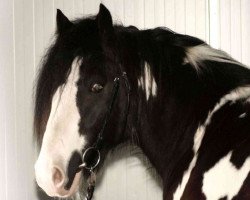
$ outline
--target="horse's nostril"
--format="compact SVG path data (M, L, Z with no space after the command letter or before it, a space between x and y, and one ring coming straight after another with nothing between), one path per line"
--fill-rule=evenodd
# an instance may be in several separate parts
M62 187L62 186L64 183L65 176L63 172L58 167L54 167L53 170L52 179L55 187L58 188Z

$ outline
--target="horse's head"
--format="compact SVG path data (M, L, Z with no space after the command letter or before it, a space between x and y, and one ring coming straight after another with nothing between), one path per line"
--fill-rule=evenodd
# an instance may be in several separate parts
M35 166L36 179L38 184L48 195L64 197L72 196L77 190L79 186L81 178L81 171L78 166L82 163L82 153L89 147L93 146L98 139L100 131L105 127L103 131L103 146L101 155L113 146L121 142L124 137L123 131L126 115L127 104L126 99L127 91L125 81L121 80L122 72L119 60L119 56L116 52L116 44L113 25L111 16L108 10L101 4L100 9L96 17L92 17L71 22L63 14L60 10L57 13L57 38L45 57L38 79L36 91L35 120L34 118L36 135L41 142L41 148L39 156ZM114 81L116 77L120 78L120 86L114 102L108 124L104 125L109 111L111 102L113 97Z

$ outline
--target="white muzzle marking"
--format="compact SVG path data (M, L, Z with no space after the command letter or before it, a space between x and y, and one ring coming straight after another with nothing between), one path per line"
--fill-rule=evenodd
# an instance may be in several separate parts
M80 120L80 115L76 103L77 88L76 84L79 78L79 72L81 61L79 58L75 58L72 64L71 71L65 85L59 87L53 97L52 102L50 116L49 116L44 135L41 150L38 159L35 165L36 180L39 186L50 196L67 197L72 195L78 188L81 175L80 171L76 176L70 189L65 191L64 187L68 180L67 171L68 164L73 152L76 151L81 152L81 149L84 147L85 141L84 137L79 135L79 129L78 125Z

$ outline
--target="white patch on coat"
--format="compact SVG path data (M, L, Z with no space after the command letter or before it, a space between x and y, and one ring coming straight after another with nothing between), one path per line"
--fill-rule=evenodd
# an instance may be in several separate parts
M215 112L216 112L224 105L228 102L232 102L232 103L240 99L247 99L250 95L250 86L246 86L248 87L240 87L233 90L228 94L222 97L219 101L215 106L213 110L209 112L209 113L204 124L199 126L194 136L194 143L193 148L194 156L188 168L184 173L184 175L181 182L177 188L174 194L174 200L179 200L183 194L185 188L188 181L190 177L190 175L194 167L195 167L198 156L198 151L201 145L205 132L206 128L211 122L212 117Z
M204 174L203 185L202 190L205 195L207 200L216 200L221 198L225 196L227 196L228 199L232 199L235 195L237 195L240 189L250 170L250 157L245 161L243 166L239 169L237 169L230 161L230 157L231 159L232 152L229 152L226 156L221 159L216 165L207 172Z
M245 118L247 115L247 113L241 113L243 114L239 115L239 118Z
M138 80L138 87L142 89L143 90L145 90L144 81L142 75Z
M52 180L52 172L53 167L57 167L61 169L66 176L68 163L74 151L81 151L85 144L85 140L83 136L80 136L79 131L78 125L80 120L80 115L76 104L76 100L77 88L76 83L79 78L79 72L81 61L78 57L72 63L71 71L65 84L65 85L59 87L55 93L52 100L51 109L43 139L42 144L41 150L37 161L35 165L36 179L38 184L48 195L53 196L58 196L55 190ZM64 182L67 183L67 176Z
M193 66L194 66L197 71L199 71L201 65L202 66L203 65L203 61L206 60L220 62L230 63L238 65L245 66L241 63L240 63L232 58L231 56L224 52L220 50L212 48L212 47L206 44L201 44L203 45L199 45L192 47L188 47L184 50L186 50L186 58L184 58L184 64L189 63Z
M150 66L147 62L145 62L144 69L144 76L141 76L138 80L138 87L145 91L146 93L146 98L148 102L150 96L155 97L157 94L157 85L154 76L153 76L151 71Z
M205 130L204 126L200 126L197 130L194 137L194 143L193 148L194 156L190 164L189 165L188 169L184 172L184 176L183 176L181 184L179 184L174 194L174 196L173 200L180 200L182 196L187 183L190 177L190 175L194 167L195 167L198 156L198 153L197 153L202 141L204 134Z

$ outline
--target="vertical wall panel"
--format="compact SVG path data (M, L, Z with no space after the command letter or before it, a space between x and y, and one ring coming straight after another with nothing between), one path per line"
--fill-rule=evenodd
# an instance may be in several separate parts
M4 200L6 200L6 191L7 193L6 186L6 158L5 143L6 139L5 134L5 114L6 116L5 109L5 95L2 91L1 93L0 104L0 164L1 162L0 169L0 178L1 176L0 185L0 198ZM0 70L0 90L3 91L4 91L4 85L5 87L4 80L4 76L3 67L1 67ZM3 64L2 57L1 59L1 64ZM0 11L2 11L2 8L0 8ZM0 18L2 19L1 16ZM2 53L1 55L3 55Z
M248 0L241 0L241 23L242 37L241 35L242 41L242 62L250 66L250 11L249 13L250 7L250 1Z
M124 22L124 0L116 0L112 7L113 7L114 19L116 19L118 24L123 24Z
M144 19L144 28L152 28L154 26L155 16L155 12L154 5L155 1L153 0L144 0L144 14L145 12Z
M64 11L64 0L53 0L53 6L55 10L58 9L60 9L63 13ZM81 1L82 3L82 0Z
M74 14L74 1L70 0L63 0L64 7L63 11L66 16L70 19L74 17L75 17Z
M220 40L220 23L219 12L220 14L219 5L219 1L215 0L210 0L209 3L209 8L210 12L209 14L210 18L209 19L209 28L210 36L209 41L210 45L214 47L215 48L219 48Z
M15 70L15 91L16 95L14 100L16 100L14 104L16 109L15 116L15 128L17 140L18 142L16 146L17 150L17 155L15 163L17 167L20 171L17 175L16 184L18 180L24 180L23 185L16 185L16 192L20 193L20 199L26 199L27 186L26 177L25 173L19 173L21 172L25 172L25 162L23 162L25 155L25 138L26 140L25 133L25 121L23 117L25 112L25 86L26 88L25 81L25 70L24 66L25 66L24 58L25 54L24 43L24 1L14 1L15 15L14 19L15 37L14 35L15 41L15 66L14 64ZM11 193L14 194L13 199L15 198L15 194Z
M242 32L241 27L241 1L239 1L231 0L231 53L234 58L240 61L241 61L241 49L242 51L241 44L241 36ZM229 33L225 32L222 28L221 37Z
M143 164L142 159L144 159L144 157L137 153L138 150L132 147L130 147L128 152L127 165L127 178L126 195L126 199L128 200L141 199L147 199L147 179L146 168Z
M0 198L4 200L6 200L6 191L7 193L6 186L6 146L5 140L6 142L5 131L5 114L6 116L5 109L5 92L3 92L5 88L4 68L3 67L0 67L0 89L1 93L0 104L0 164L1 162L0 169L0 178L1 176L0 185ZM4 63L2 51L0 49L0 66L2 66ZM2 5L0 5L0 12L2 12ZM2 38L0 38L1 43L3 42ZM2 35L2 31L3 31L1 28L0 32ZM3 17L0 17L1 20L3 20Z
M93 15L97 14L98 10L99 10L99 6L101 2L101 0L90 0L92 1L87 0L83 0L83 14L88 15Z
M224 32L223 37L220 37L220 48L221 48L226 51L226 52L231 53L231 25L230 21L231 15L231 1L225 0L220 0L220 4L219 4L221 12L220 13L220 33Z
M155 9L154 15L155 19L154 20L154 26L160 26L160 27L164 26L165 22L165 11L164 13L165 5L165 1L163 0L155 0L154 3L154 11Z
M198 37L203 40L208 41L209 37L208 39L207 34L209 30L207 30L207 26L208 22L207 18L208 14L208 9L207 4L205 0L196 0L195 13L194 11L196 20L195 29L196 29L195 32L194 36ZM187 24L186 23L186 27L191 25ZM192 33L191 35L193 35ZM187 17L187 14L186 15Z
M80 17L82 17L83 13L83 1L81 0L74 0L74 16L75 18Z
M176 8L175 7L175 0L167 0L169 1L165 1L165 26L173 30L174 32L175 30L175 17L176 19L175 12Z
M133 25L135 24L135 20L136 16L135 15L135 11L137 12L139 12L135 10L135 1L131 0L127 0L127 2L126 0L124 4L123 2L124 13L123 14L123 24L126 26Z
M23 139L24 159L21 161L26 169L22 173L26 176L23 182L20 178L20 189L25 181L26 192L26 200L28 200L32 197L35 197L35 187L34 174L34 170L33 164L35 160L34 148L33 139L33 131L32 127L33 117L33 90L34 72L35 74L34 68L35 62L34 45L34 10L33 12L34 4L34 0L25 0L23 7L24 11L23 17L24 21L23 26L23 39L24 43L23 47L24 55L23 60L24 58L24 65L22 68L24 75L24 85L25 85L23 94L24 96L24 100L23 105L25 110L22 116L24 120L25 127L24 131L22 135ZM18 129L16 129L16 134L19 135ZM16 65L16 67L17 68L20 66ZM18 41L15 41L16 44ZM18 99L18 96L15 97Z
M196 33L196 11L195 13L196 9L196 1L194 0L186 0L186 20L185 24L186 34L191 35L195 35Z
M126 200L127 175L126 170L126 147L122 147L124 148L119 148L119 153L110 153L105 164L105 168L104 166L103 171L101 179L101 183L97 189L95 196L96 196L96 199L102 199L100 198L107 199L117 199ZM124 195L119 195L122 194Z
M144 0L136 0L138 1L134 1L134 12L135 14L134 25L141 29L144 28L145 21L144 18L145 13L144 10Z
M42 9L43 9L43 42L44 48L48 48L49 44L51 43L53 38L51 37L53 36L52 33L53 33L55 29L54 22L54 6L53 1L49 0L43 0L43 7L39 8Z
M249 10L250 6L249 1L245 0L237 0L239 1L231 0L219 0L221 1L214 0L210 0L210 44L215 47L217 47L225 51L230 54L235 59L249 65L250 64L249 53L250 55L249 40L249 34L250 30L249 21Z
M3 92L4 102L4 114L5 112L4 121L4 126L5 132L0 134L5 134L5 163L5 172L3 176L5 179L5 183L4 187L6 191L5 199L10 200L15 200L16 198L15 194L17 186L17 175L18 169L16 163L17 154L16 149L17 143L15 131L15 78L15 67L14 63L15 55L14 49L15 45L14 40L14 5L13 1L4 1L0 3L3 5L3 9L1 11L1 15L3 18L1 22L1 35L3 39L1 44L5 47L1 51L1 67L4 67L3 77L4 83L3 82L4 88L1 92Z
M34 26L35 26L34 30L35 44L35 65L37 69L38 67L43 54L44 50L44 46L43 29L44 20L43 17L43 0L35 0L34 3L34 15L35 21Z
M186 6L185 0L175 0L175 31L180 33L185 34L186 30L185 31L186 25L185 20L186 14L186 10L185 6Z
M15 184L16 179L15 175L11 175L11 171L16 169L15 160L16 156L15 147L16 143L15 136L13 128L10 129L9 126L11 122L11 127L13 127L14 120L13 117L14 112L13 108L14 92L14 78L14 62L14 54L13 49L14 45L13 40L13 20L14 16L13 9L13 1L3 0L0 4L0 11L1 13L0 18L1 22L0 29L0 38L1 46L4 46L6 48L0 48L0 52L1 82L1 104L1 112L0 116L2 121L0 123L1 134L0 139L1 150L0 155L1 156L0 173L1 177L0 182L0 197L5 200L10 199L10 195L11 189L11 184ZM11 120L10 123L8 120Z

